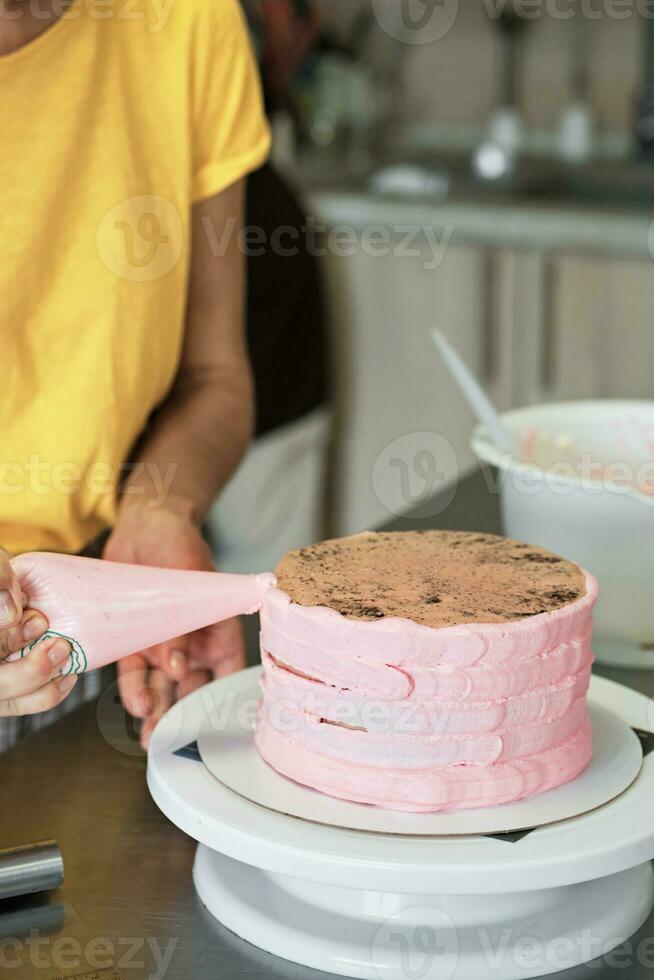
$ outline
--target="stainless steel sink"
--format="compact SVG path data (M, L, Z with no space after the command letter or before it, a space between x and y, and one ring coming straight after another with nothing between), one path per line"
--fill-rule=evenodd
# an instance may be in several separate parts
M470 154L412 153L388 157L375 166L369 166L353 171L344 166L340 172L331 165L328 176L318 182L323 186L327 184L339 189L371 193L371 178L383 168L394 166L420 167L427 173L447 177L446 190L441 179L439 194L433 195L395 190L383 196L396 200L420 200L425 203L474 201L482 204L531 205L535 207L552 206L583 209L654 210L654 165L632 161L598 161L591 164L573 165L547 158L525 157L519 160L512 176L508 179L497 181L481 179L474 174Z
M641 210L654 207L654 166L632 162L600 162L590 165L578 166L568 165L551 161L524 161L506 190L509 195L539 204L551 203L568 206L615 207Z

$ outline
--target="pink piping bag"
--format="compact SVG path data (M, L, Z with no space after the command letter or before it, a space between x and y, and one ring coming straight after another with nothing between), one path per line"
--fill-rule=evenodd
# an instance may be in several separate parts
M73 655L61 673L82 673L117 661L130 654L237 615L254 613L261 608L266 591L277 583L272 574L244 575L156 568L48 553L27 553L14 558L11 563L31 608L44 612L49 624L48 635L61 635L72 643ZM35 644L31 644L7 659L12 660L24 657Z

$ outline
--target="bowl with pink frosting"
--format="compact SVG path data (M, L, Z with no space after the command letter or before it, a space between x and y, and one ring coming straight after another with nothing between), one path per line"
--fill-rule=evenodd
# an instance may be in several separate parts
M507 412L501 418L511 437L511 452L501 451L481 425L473 432L472 448L483 465L491 491L499 493L504 533L565 555L597 576L601 589L595 615L594 648L598 660L619 665L654 669L654 547L654 401L597 400L544 404Z

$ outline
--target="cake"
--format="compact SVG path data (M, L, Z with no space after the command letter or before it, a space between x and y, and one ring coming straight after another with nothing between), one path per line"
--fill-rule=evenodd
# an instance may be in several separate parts
M576 778L587 766L592 756L592 733L586 700L592 665L591 639L592 612L598 592L595 580L576 565L540 548L492 535L459 532L419 531L360 534L289 552L277 566L277 587L267 591L261 617L262 690L255 739L261 757L280 774L330 796L397 810L428 812L504 804L550 790Z

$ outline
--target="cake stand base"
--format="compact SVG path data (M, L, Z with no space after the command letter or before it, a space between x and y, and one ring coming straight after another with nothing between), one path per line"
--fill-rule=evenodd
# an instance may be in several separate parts
M556 973L596 959L629 939L646 920L654 903L654 881L650 861L654 856L654 752L648 752L647 734L654 731L652 702L641 694L598 677L593 679L590 699L644 734L642 767L630 787L603 805L565 820L511 834L421 835L377 833L321 824L261 806L230 790L203 765L196 743L207 717L222 703L237 711L239 691L251 684L254 673L243 672L197 690L171 708L154 730L148 756L148 786L157 805L179 828L199 842L193 878L201 900L219 921L245 940L284 959L344 976L393 980L522 980ZM235 748L226 732L222 747L227 754Z
M654 873L649 863L604 879L542 891L491 895L411 895L327 886L268 872L239 863L200 844L193 871L196 888L203 903L216 918L238 936L275 955L315 969L364 980L406 980L411 977L444 980L525 980L567 970L605 954L632 936L648 917L654 900Z

